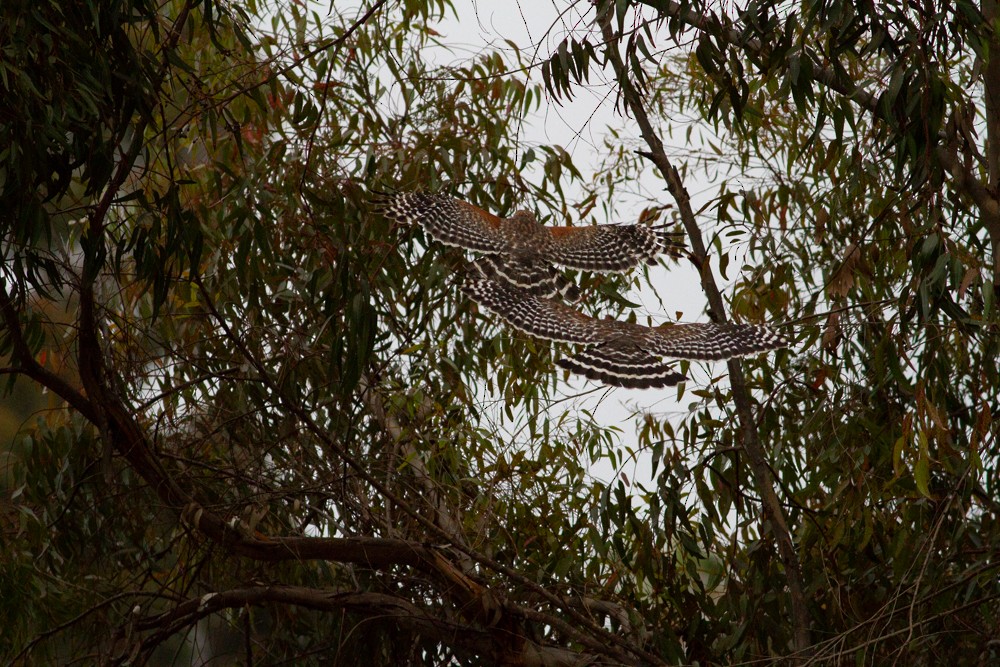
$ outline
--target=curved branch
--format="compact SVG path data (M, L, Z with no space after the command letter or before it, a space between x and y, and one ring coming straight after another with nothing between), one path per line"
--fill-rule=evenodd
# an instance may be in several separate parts
M433 615L402 598L386 594L344 590L323 590L303 587L278 585L234 589L216 593L210 593L184 601L171 610L154 616L142 618L134 622L134 629L143 632L155 631L141 642L143 649L147 651L158 645L166 638L208 616L221 610L274 603L290 605L321 611L348 611L393 622L437 640L473 653L493 654L496 650L488 633L480 629L456 624L437 614Z
M141 641L143 650L149 651L169 636L211 614L222 610L273 603L292 605L320 611L345 611L392 623L452 647L457 652L494 664L509 664L509 644L520 644L517 664L527 667L566 667L597 662L597 656L542 645L522 637L510 637L506 643L498 643L496 636L480 628L452 622L441 615L419 607L404 599L393 595L346 590L322 590L292 586L263 586L229 590L186 600L170 611L137 620L133 627L139 631L156 631Z
M37 362L24 340L19 318L14 304L4 286L0 284L0 318L2 318L3 328L8 332L12 345L11 359L16 362L17 366L4 369L4 374L13 374L24 375L56 394L91 422L96 422L98 412L90 400L60 376L50 371Z

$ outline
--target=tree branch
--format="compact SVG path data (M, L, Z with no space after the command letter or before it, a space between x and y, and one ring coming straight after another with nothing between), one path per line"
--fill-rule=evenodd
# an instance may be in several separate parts
M987 137L987 170L989 182L989 189L983 188L980 182L969 183L967 187L980 186L975 192L986 191L979 196L996 202L995 195L1000 184L1000 41L995 30L1000 9L996 0L982 0L982 12L987 23L994 28L988 43L988 57L983 74ZM998 207L988 210L977 201L981 214L981 219L990 236L993 255L994 289L1000 291L1000 211L996 210Z
M761 495L765 527L769 525L777 543L779 553L784 569L791 602L791 613L793 629L793 645L796 651L803 651L810 645L809 616L802 588L800 567L781 504L774 489L773 480L760 443L753 412L751 399L739 360L730 359L728 366L733 399L740 424L743 448L747 453L756 484ZM612 14L610 10L598 19L607 48L606 52L620 86L625 103L635 118L650 152L642 154L657 166L678 206L681 219L689 238L692 250L700 269L702 284L713 320L722 323L727 321L723 299L708 262L706 248L690 202L690 197L677 170L671 163L665 152L664 147L649 118L640 95L633 85L618 50L618 40L611 27Z
M264 586L229 590L205 595L184 601L168 612L138 620L134 625L137 631L157 631L141 641L143 650L148 651L182 628L220 610L273 603L292 605L323 611L345 611L392 623L452 647L459 653L495 664L507 664L510 658L504 646L499 646L492 635L483 629L450 621L440 615L419 607L400 597L386 594L344 590L322 590L292 586ZM527 667L567 667L598 662L598 656L542 645L522 637L510 639L523 644L517 664Z
M24 339L18 315L13 302L5 287L0 284L0 316L2 316L3 328L8 332L12 345L11 359L18 365L5 371L17 374L22 374L52 391L91 422L97 419L97 411L91 401L61 377L50 371L36 361Z
M221 610L274 603L297 606L320 611L347 611L391 622L457 648L462 652L491 655L496 653L496 647L487 632L477 628L455 624L439 615L434 615L402 598L386 594L339 590L322 590L304 587L279 585L243 588L208 594L187 600L167 612L138 620L134 628L141 632L156 631L141 641L142 649L148 652L168 637L206 617Z
M423 526L432 534L450 542L450 537L437 523L417 512L373 475L370 470L329 436L328 432L317 423L307 409L286 396L261 362L235 333L218 310L203 283L196 277L196 282L205 301L206 306L227 337L246 360L258 373L262 382L273 392L275 397L289 413L297 417L307 429L340 457L348 467L386 499ZM559 608L589 633L581 638L581 643L600 653L626 663L631 662L637 656L652 664L665 664L659 657L599 626L547 589L513 569L461 543L451 542L451 547L492 571L500 573ZM511 604L500 598L497 592L478 584L453 567L446 577L451 578L459 591L466 591L469 596L466 603L458 605L464 612L478 615L486 624L496 626L498 622L494 616L499 613L504 623L516 622L509 613Z
M449 541L468 547L462 530L457 508L449 506L411 439L405 436L404 431L397 418L387 410L382 398L377 392L377 385L368 373L364 373L359 384L359 392L362 401L382 429L393 440L401 443L407 462L423 491L423 496L433 509L435 522L449 537ZM461 564L463 571L470 574L473 570L473 561L462 553Z

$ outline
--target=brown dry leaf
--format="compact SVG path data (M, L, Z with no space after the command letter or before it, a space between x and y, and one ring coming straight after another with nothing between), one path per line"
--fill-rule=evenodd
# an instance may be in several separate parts
M815 219L814 236L814 240L818 243L822 242L825 235L826 228L829 217L829 213L822 209L817 211Z
M980 276L980 271L976 268L972 267L967 269L960 283L958 294L959 301L963 298L965 293L974 280Z
M978 458L980 443L985 441L993 421L993 416L989 406L985 400L982 401L980 410L970 444L970 450L974 452Z
M931 425L938 440L941 444L951 445L952 439L950 429L948 424L934 404L929 402L925 402L925 410L930 419Z
M641 212L638 218L638 224L648 224L659 219L660 215L660 209L656 208L644 208Z
M840 318L840 313L830 313L827 319L826 326L821 341L821 346L830 352L834 351L841 337L841 330L839 322Z
M855 283L854 275L861 258L861 251L854 243L850 243L847 248L843 260L831 279L827 287L828 295L832 298L845 297L853 287Z
M814 390L819 390L822 386L828 377L828 373L825 367L819 370L814 378L813 382L809 386Z

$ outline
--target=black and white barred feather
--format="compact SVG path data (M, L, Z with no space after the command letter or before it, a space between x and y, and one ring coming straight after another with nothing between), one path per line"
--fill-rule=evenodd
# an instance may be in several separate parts
M463 292L473 300L500 317L515 328L541 338L587 346L575 354L557 362L562 368L614 386L649 388L675 385L684 379L683 375L672 370L662 358L709 360L721 360L789 346L789 341L769 327L749 324L723 324L709 323L669 324L653 327L611 319L596 319L556 301L539 297L517 287L480 277L471 277L463 283Z
M560 266L574 269L599 272L623 272L645 263L654 264L661 254L679 255L683 246L666 228L643 225L598 225L571 227L551 227L540 224L530 211L518 211L509 218L501 218L468 203L445 195L417 193L402 193L382 196L377 202L385 216L400 223L421 225L429 236L443 243L487 254L491 259L483 266L490 276L544 297L561 296L575 301L580 293L555 267Z

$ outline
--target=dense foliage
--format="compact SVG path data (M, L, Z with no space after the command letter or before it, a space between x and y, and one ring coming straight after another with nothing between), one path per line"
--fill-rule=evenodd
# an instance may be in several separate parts
M0 659L18 664L77 662L183 664L215 658L241 664L726 664L746 662L988 664L1000 658L998 359L1000 275L1000 65L995 3L827 3L577 2L565 8L562 39L549 52L509 43L467 57L440 27L450 3L381 0L314 11L304 3L116 0L16 2L0 7L0 378L4 383L0 461ZM659 413L657 392L642 393L629 431L601 420L551 363L559 349L500 327L455 289L463 253L429 242L420 230L394 226L370 206L378 191L446 191L500 214L530 207L552 224L608 222L622 189L644 200L632 215L684 228L712 319L784 322L795 350L722 364L676 391L687 412ZM525 142L521 124L544 106L565 103L604 85L621 113L598 168L588 169L563 146ZM634 318L628 287L664 295L671 285L659 272L624 278L581 274L589 313ZM596 462L617 468L634 455L652 462L653 484L590 476ZM710 176L715 195L696 211L689 192L696 173Z

